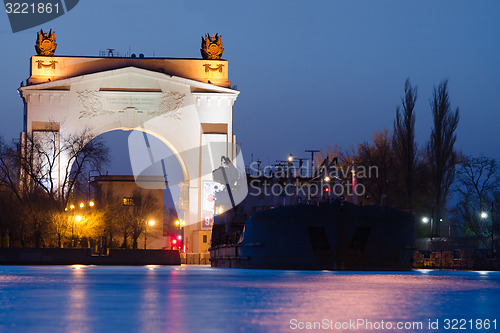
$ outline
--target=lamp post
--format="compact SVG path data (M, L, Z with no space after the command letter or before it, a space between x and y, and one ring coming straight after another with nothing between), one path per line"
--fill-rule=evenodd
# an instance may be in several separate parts
M493 214L491 214L491 247L490 251L492 256L494 253L494 231L493 218ZM479 215L480 215L481 220L486 221L488 217L488 213L485 211L481 211ZM493 203L492 205L492 212L493 210Z
M147 249L147 236L148 224L151 227L153 227L155 223L155 221L151 219L152 220L150 220L146 222L145 231L144 248L145 249Z
M72 204L71 203L70 208L72 215L72 226L71 243L71 248L75 247L74 246L74 219L75 217L74 212L75 206Z
M423 223L426 224L430 222L430 231L429 235L430 241L430 250L432 250L432 246L433 232L433 217L429 218L427 217L423 217L422 220Z

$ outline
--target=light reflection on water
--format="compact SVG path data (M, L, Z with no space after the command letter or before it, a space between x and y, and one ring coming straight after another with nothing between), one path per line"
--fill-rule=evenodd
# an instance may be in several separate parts
M444 272L440 271L386 272L353 272L216 269L204 266L165 267L161 266L128 267L66 266L0 266L0 332L7 332L157 332L292 332L289 320L306 321L319 321L326 319L337 321L347 321L360 318L372 321L420 321L427 323L428 319L460 318L471 319L484 318L495 319L500 308L500 272Z

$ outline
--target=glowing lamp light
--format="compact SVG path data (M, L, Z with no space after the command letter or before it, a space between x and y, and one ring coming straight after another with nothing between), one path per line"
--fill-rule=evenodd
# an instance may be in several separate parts
M428 223L429 222L429 218L425 217L423 218L422 219L423 224L424 223Z
M155 225L155 221L153 220L149 220L148 223L149 226L154 226Z
M172 244L176 244L177 242L176 238L175 240L174 238L172 241Z
M327 175L324 179L325 182L329 182L330 180L330 179Z
M70 206L71 211L72 210L76 207L72 204Z
M291 162L293 161L293 156L291 153L288 158L288 161Z
M325 192L329 192L329 188L327 186L324 190Z
M183 237L179 235L177 238L179 239L177 240L181 240L182 238Z
M92 201L90 201L89 204L90 207L92 207L96 204Z
M83 217L79 215L78 215L76 216L75 217L75 221L78 222L82 221Z
M85 208L83 207L85 206L83 202L81 203L80 203L79 207L81 208Z
M221 214L223 211L222 207L218 207L217 212L219 214Z
M480 213L480 217L483 219L486 219L488 216L487 212L484 212L484 211Z
M176 226L179 226L180 225L180 221L178 220L176 220L175 223Z

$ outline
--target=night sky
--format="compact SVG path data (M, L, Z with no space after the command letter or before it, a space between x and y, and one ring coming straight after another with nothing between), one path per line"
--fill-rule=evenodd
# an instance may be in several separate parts
M114 1L82 0L72 11L39 27L12 34L5 11L0 14L0 35L2 50L1 111L3 115L0 132L7 140L18 137L22 127L22 103L16 90L20 82L29 76L29 57L35 54L34 46L37 30L55 28L58 47L55 55L98 56L100 50L112 48L124 55L128 52L158 57L200 58L200 37L206 33L222 33L225 51L222 58L229 60L229 78L241 93L234 107L234 131L248 161L259 158L268 164L292 154L299 157L306 157L305 149L322 149L335 144L348 148L370 138L374 132L383 128L392 129L396 106L400 104L405 80L409 77L418 88L416 111L417 141L421 147L428 141L431 128L431 113L429 102L433 87L448 78L452 108L460 107L457 148L476 157L481 154L500 160L500 40L500 1L331 1L136 1L126 0ZM126 147L119 148L116 142L126 145L126 137L107 135L115 150L126 152Z

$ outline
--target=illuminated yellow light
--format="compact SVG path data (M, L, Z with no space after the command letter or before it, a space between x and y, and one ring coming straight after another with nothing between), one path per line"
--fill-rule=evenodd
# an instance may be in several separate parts
M72 210L76 207L73 205L74 204L70 205L70 209Z
M291 153L288 158L288 161L291 162L293 161L293 156Z
M223 211L222 207L219 207L217 211L218 214L221 214Z
M149 220L148 224L150 225L148 226L154 226L155 222L154 220Z
M82 208L85 206L83 202L81 203L80 203L79 207Z
M95 205L93 201L90 201L89 204L90 207L93 207Z
M178 220L176 220L175 223L176 226L179 226L180 225L180 221Z
M83 217L79 215L78 215L76 216L75 217L75 221L78 222L82 221Z
M327 176L324 178L325 182L329 182L330 180L331 179Z
M84 267L84 265L80 265L76 264L75 265L71 265L72 268L78 270Z

